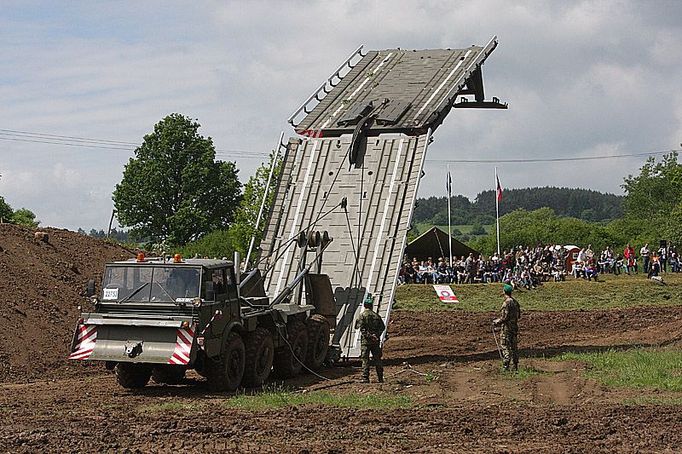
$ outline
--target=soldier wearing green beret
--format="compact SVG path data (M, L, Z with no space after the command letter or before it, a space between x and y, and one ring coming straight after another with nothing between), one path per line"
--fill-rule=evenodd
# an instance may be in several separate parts
M505 298L501 311L501 316L492 321L494 326L501 326L501 346L503 361L503 366L506 372L509 370L511 364L514 371L518 371L518 363L519 359L518 350L518 321L521 316L521 311L519 303L512 297L513 286L506 284L502 287Z
M361 334L362 382L369 383L370 369L370 353L375 364L379 384L383 382L383 368L382 359L381 336L385 329L385 325L382 319L377 313L372 310L373 302L372 296L369 293L363 303L364 310L356 321L355 328L360 330Z

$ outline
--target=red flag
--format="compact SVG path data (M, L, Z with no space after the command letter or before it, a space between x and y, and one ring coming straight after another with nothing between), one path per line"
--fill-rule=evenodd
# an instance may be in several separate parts
M496 190L497 192L497 200L498 202L502 200L502 192L503 190L500 183L499 178L496 174L497 186Z

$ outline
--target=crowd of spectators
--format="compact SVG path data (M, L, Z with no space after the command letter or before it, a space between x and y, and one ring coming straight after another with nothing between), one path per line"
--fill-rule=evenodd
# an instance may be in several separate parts
M424 261L419 261L415 258L411 261L406 261L401 268L399 278L401 283L421 283L428 284L451 283L457 284L503 282L509 282L516 287L535 288L543 282L550 280L564 280L566 275L565 266L567 254L567 250L559 246L552 245L527 248L518 247L500 254L496 253L489 257L477 256L471 253L467 256L455 257L451 266L448 258L440 257L436 263L430 258Z
M627 244L622 253L617 253L609 246L598 254L593 251L590 244L585 248L568 248L558 245L552 245L532 247L520 247L487 257L471 253L467 256L454 257L451 265L447 257L439 257L436 262L431 256L426 260L419 261L415 258L404 262L399 273L399 283L404 284L412 283L423 284L460 284L502 282L511 283L514 287L532 289L549 280L564 281L569 274L578 279L597 280L600 274L639 273L640 260L642 269L649 277L656 276L663 272L682 272L682 264L676 251L673 247L662 246L653 252L647 244L641 248L638 256L633 246Z

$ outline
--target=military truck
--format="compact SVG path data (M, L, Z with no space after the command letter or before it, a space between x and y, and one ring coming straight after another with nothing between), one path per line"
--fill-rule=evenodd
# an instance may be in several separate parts
M303 262L299 272L280 294L271 300L265 296L260 269L255 269L241 280L235 265L239 260L184 259L180 256L148 258L141 254L134 259L106 264L99 294L95 296L95 282L90 281L87 294L92 297L94 311L81 314L72 341L69 359L103 361L108 369L114 370L118 383L125 388L142 388L152 379L157 383L176 384L182 381L187 370L193 369L206 378L210 389L232 391L241 386L252 387L262 385L272 373L281 378L296 376L302 369L316 370L333 357L334 350L329 347L331 327L335 320L333 296L328 276L320 273L322 251L331 241L327 234L310 235L310 243L303 234L300 246L307 248L317 240L316 259L306 266ZM304 280L306 291L305 298L300 297ZM312 273L311 268L317 264L318 273Z

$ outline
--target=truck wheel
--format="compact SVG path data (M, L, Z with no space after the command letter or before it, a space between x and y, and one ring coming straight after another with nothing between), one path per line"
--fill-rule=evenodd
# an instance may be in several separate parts
M308 342L308 350L305 363L307 367L313 370L317 370L321 368L326 358L329 346L330 334L330 329L329 324L325 317L319 314L315 314L307 320Z
M152 378L154 382L161 384L177 385L183 381L186 370L184 366L170 365L157 365L152 370Z
M302 360L304 362L307 354L308 338L308 334L305 324L300 321L294 321L287 326L288 338L288 344L276 351L273 365L275 374L278 378L287 378L292 377L300 373L302 368Z
M245 356L245 346L239 334L233 331L229 334L219 358L208 360L206 371L209 387L215 391L233 391L238 388L242 380L244 374Z
M245 342L246 350L245 368L243 382L245 386L252 387L258 387L263 385L269 376L272 368L274 355L274 343L271 333L265 328L259 327L253 332L249 334Z
M143 388L148 383L152 373L151 367L147 364L125 363L118 363L115 368L115 375L120 386L129 389Z

